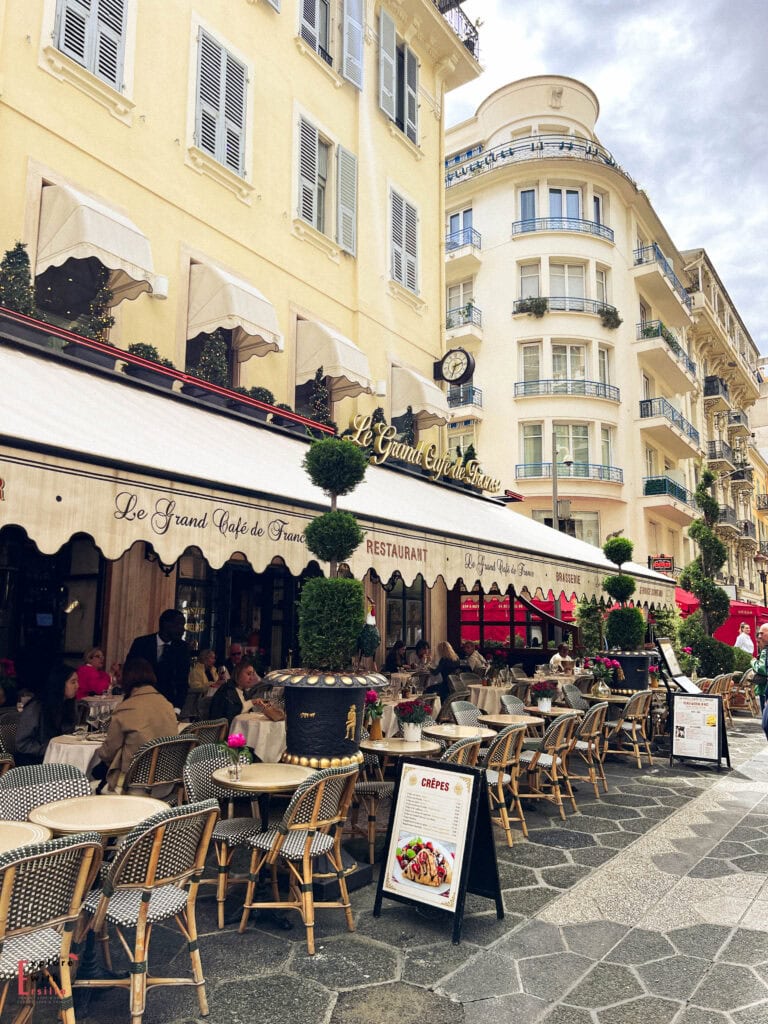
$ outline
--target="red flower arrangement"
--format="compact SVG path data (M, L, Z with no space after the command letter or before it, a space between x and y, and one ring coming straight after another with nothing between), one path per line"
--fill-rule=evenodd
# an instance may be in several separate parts
M394 708L396 717L401 724L414 724L418 725L422 724L430 717L429 712L429 707L420 699L402 702Z

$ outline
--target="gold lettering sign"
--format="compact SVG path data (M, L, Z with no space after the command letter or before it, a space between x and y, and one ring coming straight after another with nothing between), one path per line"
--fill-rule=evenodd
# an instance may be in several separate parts
M483 473L477 460L470 460L464 465L460 457L453 459L447 454L441 454L435 445L419 442L417 448L396 440L396 427L379 422L372 427L372 416L359 414L353 420L354 431L349 439L359 446L372 449L370 462L380 466L390 458L400 459L410 464L420 466L434 474L435 478L444 477L468 483L476 488L494 493L500 490L501 481Z

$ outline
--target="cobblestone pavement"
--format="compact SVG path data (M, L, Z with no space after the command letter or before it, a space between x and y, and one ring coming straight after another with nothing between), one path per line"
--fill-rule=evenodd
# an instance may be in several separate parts
M526 814L531 837L510 847L496 841L506 914L499 922L488 900L469 896L461 945L452 946L448 916L385 901L380 919L372 918L373 885L352 894L357 930L348 934L340 911L317 911L317 955L308 957L299 918L289 933L258 919L239 937L234 923L218 933L213 898L207 894L198 901L201 956L208 981L209 1024L532 1024L764 1024L768 1017L768 749L757 722L739 718L729 733L733 771L697 769L660 759L639 771L622 758L607 761L609 793L598 800L583 782L578 793L579 811L562 820L538 806ZM149 992L144 1022L154 1024L198 1021L194 990L168 987ZM169 924L153 929L151 957L156 973L185 973L188 963L185 944ZM95 997L81 1023L128 1020L127 993L107 990ZM226 908L235 915L242 890L236 886ZM54 1021L50 1007L39 1007L37 1021Z

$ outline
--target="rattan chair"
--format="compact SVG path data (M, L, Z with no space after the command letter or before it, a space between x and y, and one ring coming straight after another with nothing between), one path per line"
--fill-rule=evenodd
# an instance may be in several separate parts
M219 929L224 928L224 905L230 880L229 873L232 859L236 848L243 845L250 836L262 830L262 822L252 817L233 817L233 801L243 796L243 792L220 786L212 780L212 773L220 768L229 766L231 759L229 753L217 744L210 743L198 747L191 751L184 766L183 775L186 796L188 801L194 803L211 799L228 802L228 817L218 821L213 831L212 837L217 861L217 921ZM247 764L247 756L242 756L242 762Z
M455 723L452 709L454 703L464 701L466 695L459 693L450 693L441 703L441 707L436 720L438 724Z
M92 832L20 847L0 855L0 1013L1 1018L11 982L22 997L20 1011L13 1020L19 1024L31 1020L36 992L42 976L59 999L60 1018L63 1024L75 1024L71 974L71 948L74 928L84 896L101 862L102 850L100 835ZM28 975L22 965L34 970Z
M511 694L505 694L500 697L500 701L504 710L503 713L508 714L523 715L527 714L523 701Z
M9 770L15 768L15 763L12 756L4 753L0 753L0 779Z
M0 714L0 750L4 753L12 755L15 753L16 739L16 735L20 716L18 711L7 711Z
M574 683L564 683L561 687L566 705L572 709L587 712L590 707L589 702L585 700L580 689Z
M478 726L478 720L481 713L480 709L470 701L464 700L459 700L451 703L451 709L454 720L458 725L471 727Z
M150 740L141 747L134 756L126 772L120 791L127 794L139 795L141 794L165 800L172 805L179 803L183 797L183 768L189 753L199 744L196 735L181 734L176 736L163 737Z
M140 1024L145 1008L147 990L158 986L195 985L201 1015L207 1015L208 1007L199 949L195 911L197 893L212 833L219 815L219 809L215 799L164 810L137 825L123 840L105 874L101 889L95 889L86 898L82 908L91 918L91 928L101 938L107 966L111 968L108 943L107 926L112 925L130 958L130 975L126 978L76 980L75 987L124 987L129 989L131 1023ZM187 942L193 976L182 978L157 977L149 973L148 957L153 924L173 917ZM133 931L132 941L126 930Z
M493 820L503 828L508 846L512 846L513 842L510 824L515 821L520 823L523 835L527 838L528 830L519 795L519 765L525 731L525 725L506 726L490 744L486 758L486 778L491 816ZM511 818L509 810L514 810L515 814Z
M212 720L201 720L185 726L180 735L185 736L191 735L195 736L200 744L213 744L219 742L223 742L227 736L229 723L226 718L221 718Z
M564 787L566 796L570 801L574 812L578 811L568 772L567 759L573 745L575 731L580 717L574 713L565 713L558 716L547 729L535 749L523 750L520 756L521 771L527 772L529 789L521 794L524 798L545 799L554 803L558 808L561 818L566 819L561 792L561 782Z
M394 781L384 779L381 762L375 754L364 753L363 764L354 790L351 826L353 832L361 831L357 823L360 805L366 810L367 826L365 834L367 839L370 864L374 863L378 812L379 804L386 800L391 800L394 790ZM369 735L367 729L362 728L361 739L367 739Z
M47 803L72 797L91 795L91 786L86 776L74 765L51 763L47 764L15 767L5 772L0 778L0 819L26 821L30 811Z
M608 786L604 771L602 748L604 743L605 721L608 708L608 702L601 702L593 705L583 717L576 728L573 752L578 755L587 767L587 775L574 774L572 770L569 773L572 780L588 781L593 787L596 798L600 797L598 779L602 782L604 791L608 793Z
M314 916L316 907L333 907L344 909L348 931L354 931L354 924L341 857L341 837L343 825L352 800L358 773L357 766L325 769L316 772L298 787L278 827L252 837L247 841L252 848L248 885L240 928L241 933L245 931L252 908L292 909L299 911L305 926L308 954L315 955ZM326 856L337 876L340 893L340 900L315 903L313 893L313 865L315 858L322 855ZM271 867L272 901L254 901L254 891L260 870L267 865ZM288 868L289 894L286 900L279 899L277 871L278 861Z
M732 726L733 720L731 710L731 701L732 673L724 673L715 677L712 681L707 691L708 694L720 696L722 703L726 722Z
M738 681L733 681L729 697L729 704L731 712L742 710L746 711L754 717L760 717L760 711L759 700L754 690L754 672L751 668L742 673Z
M620 716L615 722L608 723L604 753L627 754L635 757L638 768L642 768L642 759L641 744L645 749L649 766L653 764L647 731L647 723L653 698L653 690L640 691L629 698L621 711Z
M446 749L439 759L442 762L457 764L462 765L476 766L478 759L482 743L481 737L471 737L456 741Z

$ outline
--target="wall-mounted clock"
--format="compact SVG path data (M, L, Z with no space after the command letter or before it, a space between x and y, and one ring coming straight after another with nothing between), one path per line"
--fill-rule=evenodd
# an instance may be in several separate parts
M472 378L475 368L475 358L463 348L456 348L448 351L441 360L434 364L434 376L436 380L443 380L452 385L462 385Z

